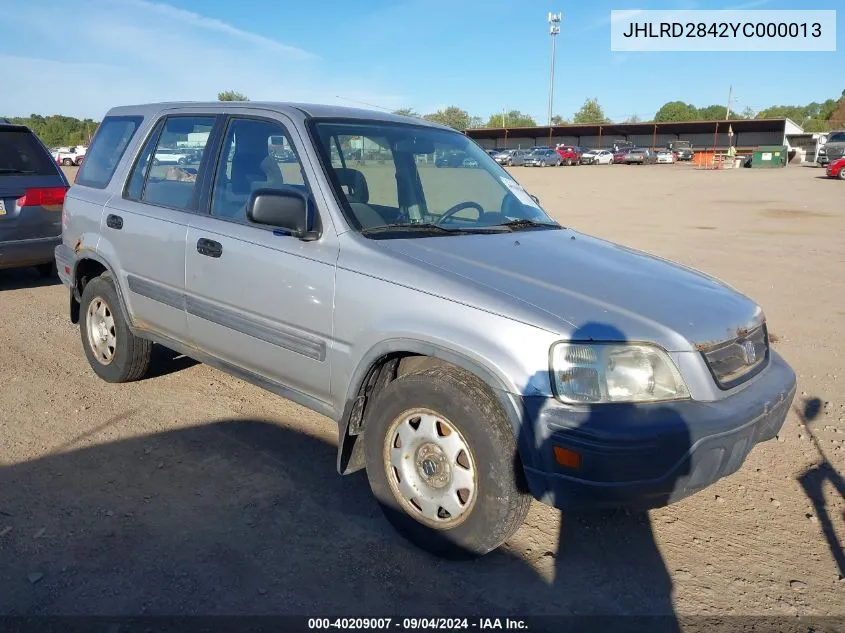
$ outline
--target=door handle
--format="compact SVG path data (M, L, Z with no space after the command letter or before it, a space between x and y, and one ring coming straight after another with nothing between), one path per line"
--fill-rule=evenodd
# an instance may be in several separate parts
M123 218L120 216L112 214L109 214L106 219L106 223L108 227L117 230L121 230L123 226Z
M221 257L223 249L221 244L218 242L204 238L200 238L197 242L197 252L202 255L217 258Z

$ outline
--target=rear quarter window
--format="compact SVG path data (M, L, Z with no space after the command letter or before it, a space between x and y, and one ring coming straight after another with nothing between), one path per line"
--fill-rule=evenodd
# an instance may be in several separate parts
M29 175L56 175L58 170L50 155L31 131L24 128L0 128L0 175L8 174Z
M101 189L107 186L117 167L128 145L141 123L142 117L117 116L106 117L100 125L95 135L76 180L76 184Z

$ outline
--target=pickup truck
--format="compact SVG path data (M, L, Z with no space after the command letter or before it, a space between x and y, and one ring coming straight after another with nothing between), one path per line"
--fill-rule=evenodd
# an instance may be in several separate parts
M678 161L692 161L694 155L694 151L691 142L687 140L679 140L675 141L671 141L666 144L666 149L671 150L676 156Z

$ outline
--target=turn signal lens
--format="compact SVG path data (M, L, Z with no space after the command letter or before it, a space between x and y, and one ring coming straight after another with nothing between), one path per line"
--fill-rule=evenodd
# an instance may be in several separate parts
M555 445L553 449L556 461L562 466L573 469L578 469L581 465L581 454L570 449Z

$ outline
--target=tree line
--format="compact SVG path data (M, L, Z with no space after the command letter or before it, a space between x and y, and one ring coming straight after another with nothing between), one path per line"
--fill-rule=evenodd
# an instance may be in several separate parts
M45 116L37 114L32 114L28 117L5 117L10 123L27 126L49 147L54 147L78 145L87 145L98 127L98 123L91 119L81 119L60 115L53 115Z
M841 112L845 111L845 89L839 99L828 99L822 103L812 102L806 105L775 105L757 112L747 107L741 112L728 111L728 106L716 104L702 107L680 101L672 101L662 105L651 119L643 119L636 115L616 122L623 123L673 122L688 121L723 120L728 117L733 120L779 118L789 118L809 132L827 131L835 127L845 126L845 118ZM412 108L395 109L394 114L419 117L461 130L476 127L503 128L533 127L538 125L537 121L530 115L517 110L492 114L488 119L472 115L457 106L450 106L432 113L421 115ZM588 98L577 112L569 119L556 114L551 118L554 125L570 124L609 124L614 122L606 114L596 98Z
M845 89L839 99L828 99L820 103L814 102L804 105L777 105L755 112L747 107L741 113L730 112L730 119L742 119L789 118L809 132L827 131L837 127L845 127ZM421 114L412 108L395 109L394 114L417 117L446 125L461 131L478 127L503 128L533 127L539 125L533 116L515 109L492 114L486 119L476 116L457 106L452 105L431 113ZM99 123L91 119L80 119L59 115L44 116L33 114L28 117L5 117L12 123L26 125L35 132L48 147L88 144ZM617 123L694 121L699 120L724 120L727 113L727 106L715 104L700 108L682 101L671 101L660 107L652 119L641 120L636 114ZM552 124L609 124L615 122L606 116L604 110L596 98L588 98L577 112L570 118L557 115L552 117ZM218 93L218 101L248 101L247 96L232 89Z

